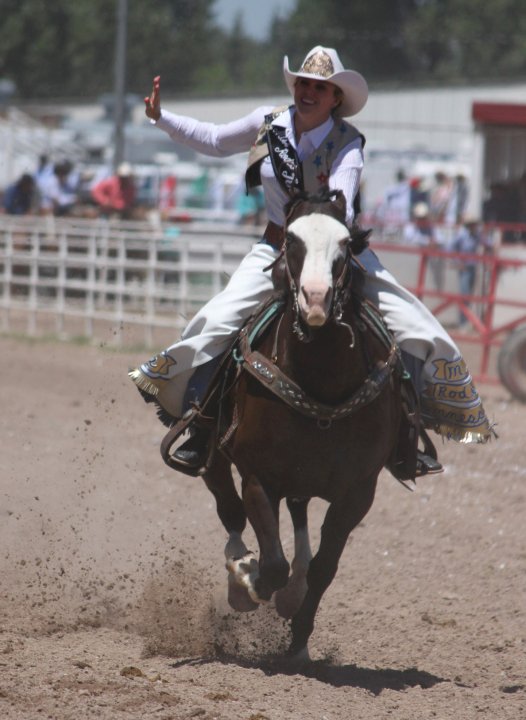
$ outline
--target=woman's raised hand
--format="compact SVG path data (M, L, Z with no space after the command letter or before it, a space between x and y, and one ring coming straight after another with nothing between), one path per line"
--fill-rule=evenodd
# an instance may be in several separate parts
M150 96L144 98L145 104L145 110L146 116L156 121L160 118L161 109L160 104L160 76L156 76L153 80L152 92Z

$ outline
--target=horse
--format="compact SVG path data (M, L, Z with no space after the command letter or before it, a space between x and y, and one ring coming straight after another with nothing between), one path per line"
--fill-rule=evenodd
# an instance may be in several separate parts
M308 642L322 597L336 575L338 563L349 536L371 508L380 471L390 461L397 443L402 411L400 387L403 381L398 348L375 310L359 294L360 267L355 250L366 246L365 232L350 233L345 221L345 198L341 192L326 192L316 196L299 195L287 204L284 246L272 270L277 307L274 319L259 322L266 327L262 332L243 328L235 352L238 369L236 379L223 389L222 415L229 418L202 477L215 498L218 515L229 536L225 549L230 605L238 611L249 611L273 599L278 614L290 620L291 639L286 656L300 660L308 660ZM312 556L308 526L308 504L313 497L327 502L318 550ZM295 548L291 565L285 556L280 539L279 514L281 501L285 499L294 528ZM260 558L246 548L242 536L248 519L255 532ZM241 494L237 491L231 467L236 467L241 479Z

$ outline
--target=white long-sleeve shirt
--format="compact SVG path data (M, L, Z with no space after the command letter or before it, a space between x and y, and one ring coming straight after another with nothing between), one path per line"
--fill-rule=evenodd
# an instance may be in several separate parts
M243 152L248 152L255 141L266 116L275 108L271 106L261 106L242 118L223 124L216 124L178 115L162 110L160 118L155 124L173 139L203 154L216 157L224 157ZM347 203L347 220L350 225L354 217L353 200L359 188L360 178L363 167L363 152L360 138L357 138L339 152L332 165L329 183L330 189L339 189L344 193ZM301 162L318 148L334 126L332 116L320 126L302 134L299 143L296 142L293 123L295 108L291 107L282 114L274 122L284 128L290 144L295 148ZM269 156L262 161L260 172L268 219L282 226L285 220L283 209L289 198L276 179Z

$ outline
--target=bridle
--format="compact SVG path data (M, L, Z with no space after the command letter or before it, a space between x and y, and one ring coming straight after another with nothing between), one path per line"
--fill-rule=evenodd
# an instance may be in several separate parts
M351 238L346 242L342 268L333 286L333 295L329 314L336 324L343 326L348 329L351 335L350 347L354 348L355 340L353 328L342 320L345 306L350 297L353 271L352 265L353 255L351 247ZM290 293L292 298L294 318L292 327L294 333L301 342L310 342L312 335L311 329L302 322L298 298L299 290L290 268L288 253L290 246L290 241L288 240L286 228L290 218L286 217L285 239L281 250L276 262L283 259Z

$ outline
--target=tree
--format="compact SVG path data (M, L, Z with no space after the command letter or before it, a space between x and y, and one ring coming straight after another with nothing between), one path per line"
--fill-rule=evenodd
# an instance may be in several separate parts
M15 0L0 0L0 15L2 19L0 26L0 75L14 81L20 94L25 95L29 93L43 95L60 94L60 89L67 85L70 63L68 38L70 34L70 16L65 6L64 0L58 0L49 6L37 0L28 0L22 3Z
M20 95L25 97L82 96L94 97L113 88L113 75L117 0L53 0L52 4L39 0L0 0L0 14L3 19L0 29L0 75L14 80ZM132 92L146 93L154 74L163 72L163 87L174 92L183 92L192 88L197 70L210 60L214 39L211 11L214 0L129 0L128 21L128 89Z
M453 81L484 80L523 77L526 70L526 19L523 0L494 0L490 3L480 3L476 0L421 0L419 10L406 24L406 45L415 73L422 78L428 78L449 82Z
M309 49L318 44L336 48L345 65L362 72L370 79L390 79L404 74L408 67L407 55L404 48L403 35L405 24L416 8L418 0L355 0L351 3L345 3L340 0L298 0L297 8L288 21L285 39L293 66L297 67Z
M261 43L247 37L239 18L229 34L214 26L212 11L216 0L128 0L127 92L147 94L153 75L162 74L163 94L214 95L225 93L285 93L282 71L283 56L288 54L292 68L297 69L309 48L320 44L337 48L344 64L363 73L370 83L445 82L523 78L526 71L526 14L523 10L524 0L492 0L489 4L474 0L298 0L295 10L285 19L274 16L269 40ZM15 82L20 96L33 98L80 97L91 98L113 91L117 0L0 0L0 77Z

